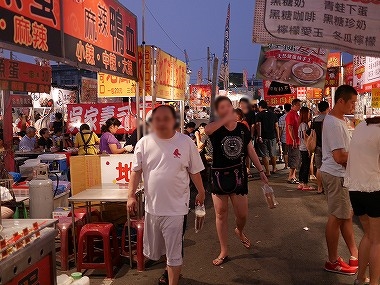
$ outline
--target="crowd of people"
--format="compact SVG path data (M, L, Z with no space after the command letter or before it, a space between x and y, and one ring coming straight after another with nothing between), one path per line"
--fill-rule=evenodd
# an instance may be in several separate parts
M183 134L175 131L176 115L172 107L164 105L153 110L151 125L153 132L139 141L135 147L132 177L129 189L128 210L132 212L136 210L135 193L142 174L144 178L147 217L145 221L144 255L155 261L165 254L167 259L167 267L160 280L160 284L178 284L183 259L182 244L190 191L189 186L190 179L198 193L195 203L202 204L205 198L204 181L209 185L216 216L216 227L220 245L220 252L212 262L216 267L228 261L228 229L227 220L229 199L232 203L236 220L235 233L237 238L246 249L252 246L245 229L248 210L247 196L251 162L257 170L263 183L267 184L269 175L277 172L277 156L282 157L289 172L287 182L304 191L315 191L326 194L328 207L328 218L326 226L326 239L328 251L328 259L325 264L325 271L350 275L358 273L355 285L378 284L380 277L380 236L379 232L380 146L379 118L368 119L357 126L351 144L345 115L354 113L357 91L349 85L342 85L335 91L334 108L330 110L329 102L321 101L318 105L319 114L314 114L297 99L275 110L271 109L265 101L259 102L257 111L244 98L236 111L227 97L218 97L214 103L218 120L207 124L203 123L196 127L195 123L188 122ZM353 213L359 217L365 233L357 249L353 232ZM338 245L340 232L350 252L350 256L347 263L338 253ZM316 174L318 189L310 186L310 176ZM209 170L205 181L201 174L208 165ZM370 278L366 276L368 265Z

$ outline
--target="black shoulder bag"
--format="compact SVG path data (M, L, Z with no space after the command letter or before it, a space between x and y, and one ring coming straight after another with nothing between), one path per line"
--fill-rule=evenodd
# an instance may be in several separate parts
M246 181L245 156L244 132L245 131L241 130L241 137L243 144L242 152L240 157L241 161L239 164L227 167L222 168L218 168L212 167L211 169L213 193L218 194L232 194L237 192L244 187L245 181Z

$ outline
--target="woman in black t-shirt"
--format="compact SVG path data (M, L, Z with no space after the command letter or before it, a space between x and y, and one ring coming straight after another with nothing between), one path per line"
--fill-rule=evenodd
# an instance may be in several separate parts
M228 97L219 96L215 102L215 109L220 119L218 121L208 124L205 129L206 134L210 137L213 149L212 182L212 195L216 216L216 226L221 249L220 255L213 262L214 266L219 266L225 262L228 254L228 230L227 226L228 208L228 198L230 198L234 208L236 219L236 224L235 233L245 248L250 248L251 242L243 232L246 222L248 211L248 182L245 164L245 159L248 155L260 173L261 180L265 183L269 183L251 142L251 134L244 124L236 122L236 116L231 102Z

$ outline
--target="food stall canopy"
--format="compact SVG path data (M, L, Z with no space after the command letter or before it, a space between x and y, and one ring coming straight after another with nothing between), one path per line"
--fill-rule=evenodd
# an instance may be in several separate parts
M300 43L313 47L332 49L337 49L351 53L370 56L380 56L380 23L379 19L380 9L379 1L358 0L350 1L339 0L335 1L312 1L302 0L292 1L270 0L256 0L253 33L253 42L258 43L269 44L296 45Z

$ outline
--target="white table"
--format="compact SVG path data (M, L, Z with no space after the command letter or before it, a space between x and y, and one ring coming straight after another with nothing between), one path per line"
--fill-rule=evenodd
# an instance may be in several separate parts
M71 207L73 222L73 226L75 222L75 215L74 211L75 207L75 203L86 203L88 221L91 221L91 203L94 202L102 203L113 202L127 202L128 192L127 184L120 185L116 184L104 184L95 186L85 190L73 196L68 199L71 203ZM130 254L132 252L131 245L130 220L130 215L126 208L127 213L129 249ZM76 251L76 245L74 241L74 249L75 263L76 263L77 254ZM130 266L132 269L132 254L129 255ZM73 227L73 239L76 240L75 235L75 227Z

